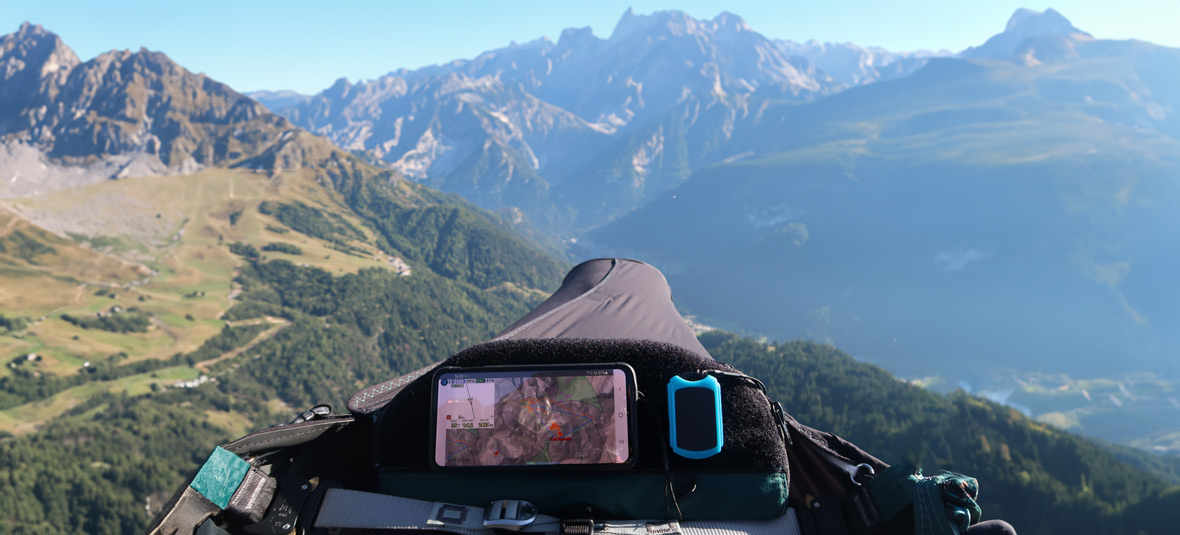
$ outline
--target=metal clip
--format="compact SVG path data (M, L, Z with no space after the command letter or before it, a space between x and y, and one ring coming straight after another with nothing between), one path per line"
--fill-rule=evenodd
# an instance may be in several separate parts
M865 482L875 476L875 471L873 467L865 463L862 463L855 466L852 472L850 472L850 478L855 485L860 486Z
M512 531L517 531L533 522L537 516L537 509L532 503L522 500L505 499L493 502L486 508L483 523L484 527L491 529L500 529Z

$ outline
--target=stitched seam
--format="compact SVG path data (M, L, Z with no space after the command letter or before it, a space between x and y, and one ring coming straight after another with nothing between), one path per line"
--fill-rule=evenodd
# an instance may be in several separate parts
M336 425L339 425L339 422L331 422L326 425L311 427L303 432L281 436L264 440L251 440L247 442L242 442L237 444L233 443L226 444L228 446L233 446L237 449L248 446L255 446L284 440L315 433L321 433ZM259 438L264 438L260 436Z

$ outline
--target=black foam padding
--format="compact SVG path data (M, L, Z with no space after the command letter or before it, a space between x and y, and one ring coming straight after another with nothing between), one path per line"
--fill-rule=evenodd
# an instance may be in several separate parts
M637 386L642 396L637 409L638 426L636 470L662 471L665 457L673 471L753 471L786 470L786 453L766 396L746 381L730 380L721 382L724 446L719 454L700 460L686 459L672 453L668 445L667 382L675 375L703 370L737 371L730 366L698 355L678 345L640 340L570 339L515 339L486 343L472 347L443 362L442 366L475 367L479 366L625 362L636 371ZM431 374L413 381L375 415L374 459L382 469L429 470L432 456L430 418Z

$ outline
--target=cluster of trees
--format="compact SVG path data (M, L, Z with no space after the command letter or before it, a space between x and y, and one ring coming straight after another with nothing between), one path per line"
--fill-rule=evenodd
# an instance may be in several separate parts
M3 314L0 314L0 333L6 334L11 332L15 332L23 330L29 325L29 319L26 317L17 316L9 317Z
M272 242L265 245L260 249L263 251L268 251L279 252L291 255L302 255L302 249L296 245L284 242Z
M63 313L61 319L76 326L86 329L95 329L118 333L147 332L152 323L146 315L136 311L118 312L113 311L100 315L92 316L80 316Z
M56 249L51 246L46 244L31 237L20 229L10 231L6 236L0 238L0 254L8 254L36 265L36 258L41 255L46 254L52 254L56 253Z
M351 239L363 239L365 234L338 214L321 210L297 201L290 203L282 203L275 201L265 201L259 204L258 211L263 214L272 215L286 226L303 234L336 243L343 243Z
M253 245L246 242L241 242L239 241L230 243L229 250L234 254L236 254L250 260L259 258L259 250Z

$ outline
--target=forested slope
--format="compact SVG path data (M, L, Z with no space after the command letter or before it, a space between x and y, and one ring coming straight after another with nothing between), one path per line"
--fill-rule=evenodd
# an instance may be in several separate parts
M1122 461L1097 444L1025 418L1019 411L961 393L943 397L900 381L878 367L859 362L831 346L799 341L767 345L716 330L701 339L713 356L765 381L770 395L802 423L839 434L887 462L911 461L932 474L944 469L978 477L985 518L1004 518L1013 524L1021 534L1092 533L1113 534L1172 533L1180 523L1179 492L1163 480Z

